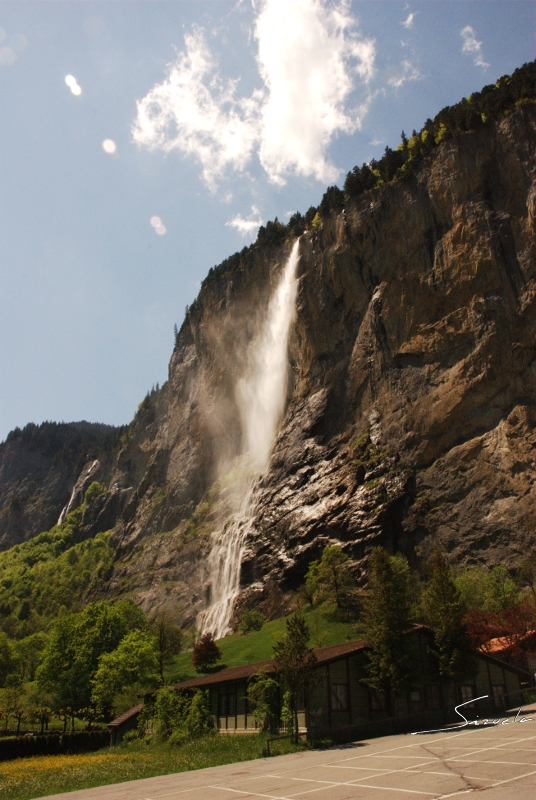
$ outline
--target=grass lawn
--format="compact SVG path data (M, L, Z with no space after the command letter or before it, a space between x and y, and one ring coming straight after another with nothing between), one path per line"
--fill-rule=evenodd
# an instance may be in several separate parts
M238 666L271 658L274 644L284 636L286 631L286 618L281 618L265 623L260 631L251 632L245 635L233 634L217 641L223 655L222 660L226 667ZM310 646L314 648L336 644L357 638L353 623L336 620L333 606L325 604L315 609L308 607L302 611L311 632ZM171 674L171 680L176 683L198 676L192 665L192 654L188 652L176 657Z
M0 797L4 800L29 800L47 795L95 787L115 783L244 761L263 757L266 736L262 735L240 736L222 736L214 735L195 740L180 746L170 747L168 743L150 744L139 742L81 755L63 756L39 756L0 763ZM294 752L305 745L292 745L289 740L283 740L272 746L275 754Z

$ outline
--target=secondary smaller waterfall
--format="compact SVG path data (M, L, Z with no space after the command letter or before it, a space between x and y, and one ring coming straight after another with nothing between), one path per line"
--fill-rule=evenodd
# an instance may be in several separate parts
M211 579L211 606L200 615L198 624L203 631L211 631L217 639L228 631L235 600L240 588L240 570L246 540L253 521L254 493L256 479L266 471L273 440L284 409L287 386L288 358L287 354L290 329L294 316L297 287L296 271L299 259L299 238L292 249L275 292L270 301L265 321L249 348L246 373L238 382L236 392L243 432L243 453L247 476L238 494L241 498L235 515L227 520L220 529L213 534L213 543L208 561Z

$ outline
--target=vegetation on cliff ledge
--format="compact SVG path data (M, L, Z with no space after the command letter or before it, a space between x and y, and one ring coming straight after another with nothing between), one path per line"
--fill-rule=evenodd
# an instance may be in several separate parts
M219 265L211 269L202 284L203 288L212 283L247 268L252 254L256 249L281 245L286 239L302 235L306 231L315 231L331 211L344 208L345 204L366 192L391 182L409 177L421 162L446 140L481 128L501 118L523 104L536 100L536 61L532 61L515 70L511 76L504 75L494 84L490 84L454 105L445 107L432 119L427 119L422 129L418 133L415 129L409 138L402 131L401 142L394 150L387 146L381 158L355 167L347 174L343 190L336 186L328 187L318 207L311 207L304 216L298 212L291 216L286 225L276 219L260 226L255 243L230 256ZM194 312L197 301L189 309Z

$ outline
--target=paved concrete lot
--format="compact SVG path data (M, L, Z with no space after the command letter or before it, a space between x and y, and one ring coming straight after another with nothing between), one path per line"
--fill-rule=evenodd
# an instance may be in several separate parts
M324 751L313 751L240 763L56 795L63 800L219 800L241 800L265 798L272 800L394 800L421 800L453 797L478 791L485 793L486 800L534 800L536 796L536 724L533 706L522 713L532 721L515 724L510 716L507 724L484 728L467 727L455 731L421 735L398 735L369 740Z

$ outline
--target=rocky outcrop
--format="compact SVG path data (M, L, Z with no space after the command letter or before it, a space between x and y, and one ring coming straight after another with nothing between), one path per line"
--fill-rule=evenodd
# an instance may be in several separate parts
M274 445L268 471L255 488L255 515L242 568L242 593L238 606L259 602L270 616L278 613L326 542L340 543L353 560L356 577L363 579L370 548L378 543L407 554L414 562L439 543L457 562L514 563L536 540L536 499L534 460L536 412L536 109L528 103L500 121L443 143L409 178L368 192L329 215L315 232L301 237L297 312L291 337L287 408ZM106 470L108 491L88 515L86 533L91 536L92 525L113 527L115 564L99 593L134 596L147 611L163 605L174 609L182 623L191 622L207 602L208 577L206 563L211 533L229 509L229 474L240 451L240 421L234 392L245 356L292 243L283 248L254 247L232 273L206 283L184 322L170 363L168 383L143 404Z

